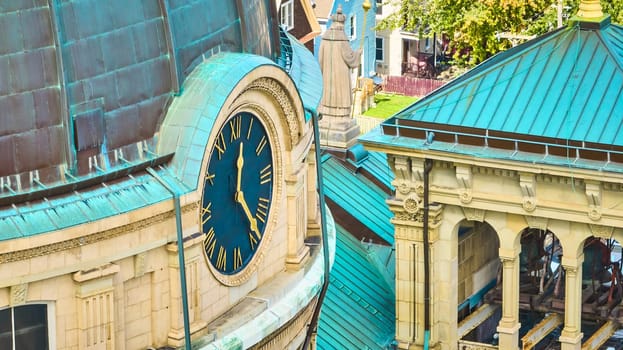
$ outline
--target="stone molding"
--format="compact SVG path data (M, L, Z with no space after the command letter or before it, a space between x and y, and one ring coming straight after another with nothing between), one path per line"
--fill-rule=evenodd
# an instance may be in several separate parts
M28 292L28 284L21 284L17 285L11 286L10 291L10 304L12 307L22 305L26 303Z
M135 232L165 221L174 218L175 214L173 210L170 210L151 217L109 229L68 240L40 246L32 248L4 253L0 254L0 263L7 263L25 260L68 250L89 244L92 244L119 236L128 233ZM182 213L198 210L199 205L198 202L193 202L182 207Z
M292 148L297 145L302 135L302 127L299 123L295 111L294 104L291 98L290 94L288 94L283 86L275 79L263 77L256 80L249 84L246 89L241 92L239 96L244 94L247 90L259 90L267 93L275 99L283 111L289 131L290 139L290 147Z

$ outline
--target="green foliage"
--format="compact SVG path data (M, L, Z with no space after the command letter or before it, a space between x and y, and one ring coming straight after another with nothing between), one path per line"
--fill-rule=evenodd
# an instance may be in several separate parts
M386 2L399 9L378 23L376 30L400 28L418 33L422 37L431 37L433 33L442 34L449 39L449 49L455 64L471 66L479 63L498 52L506 49L522 41L519 37L541 35L558 27L557 0L387 0ZM610 14L614 23L623 23L623 0L601 0L604 12ZM577 12L580 0L563 0L562 12L563 24Z

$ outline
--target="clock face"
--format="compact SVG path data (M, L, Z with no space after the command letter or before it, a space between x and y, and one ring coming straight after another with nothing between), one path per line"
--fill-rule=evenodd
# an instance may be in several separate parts
M253 113L241 112L231 117L223 124L217 135L211 150L204 181L200 217L200 226L204 237L203 246L207 262L212 266L212 270L223 275L234 275L243 271L249 264L257 252L264 235L272 202L273 184L273 160L270 139L262 122Z

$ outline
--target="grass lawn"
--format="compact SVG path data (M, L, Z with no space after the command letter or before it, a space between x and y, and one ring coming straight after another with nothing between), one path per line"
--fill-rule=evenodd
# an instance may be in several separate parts
M368 109L363 115L365 116L374 117L378 118L385 119L389 117L411 104L415 102L418 98L414 97L395 94L391 94L377 93L375 96L376 107Z

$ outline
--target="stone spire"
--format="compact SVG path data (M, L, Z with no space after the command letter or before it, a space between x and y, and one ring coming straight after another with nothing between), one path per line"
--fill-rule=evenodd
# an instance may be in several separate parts
M591 19L600 18L604 16L601 5L599 0L581 0L577 14L577 17L581 19Z

